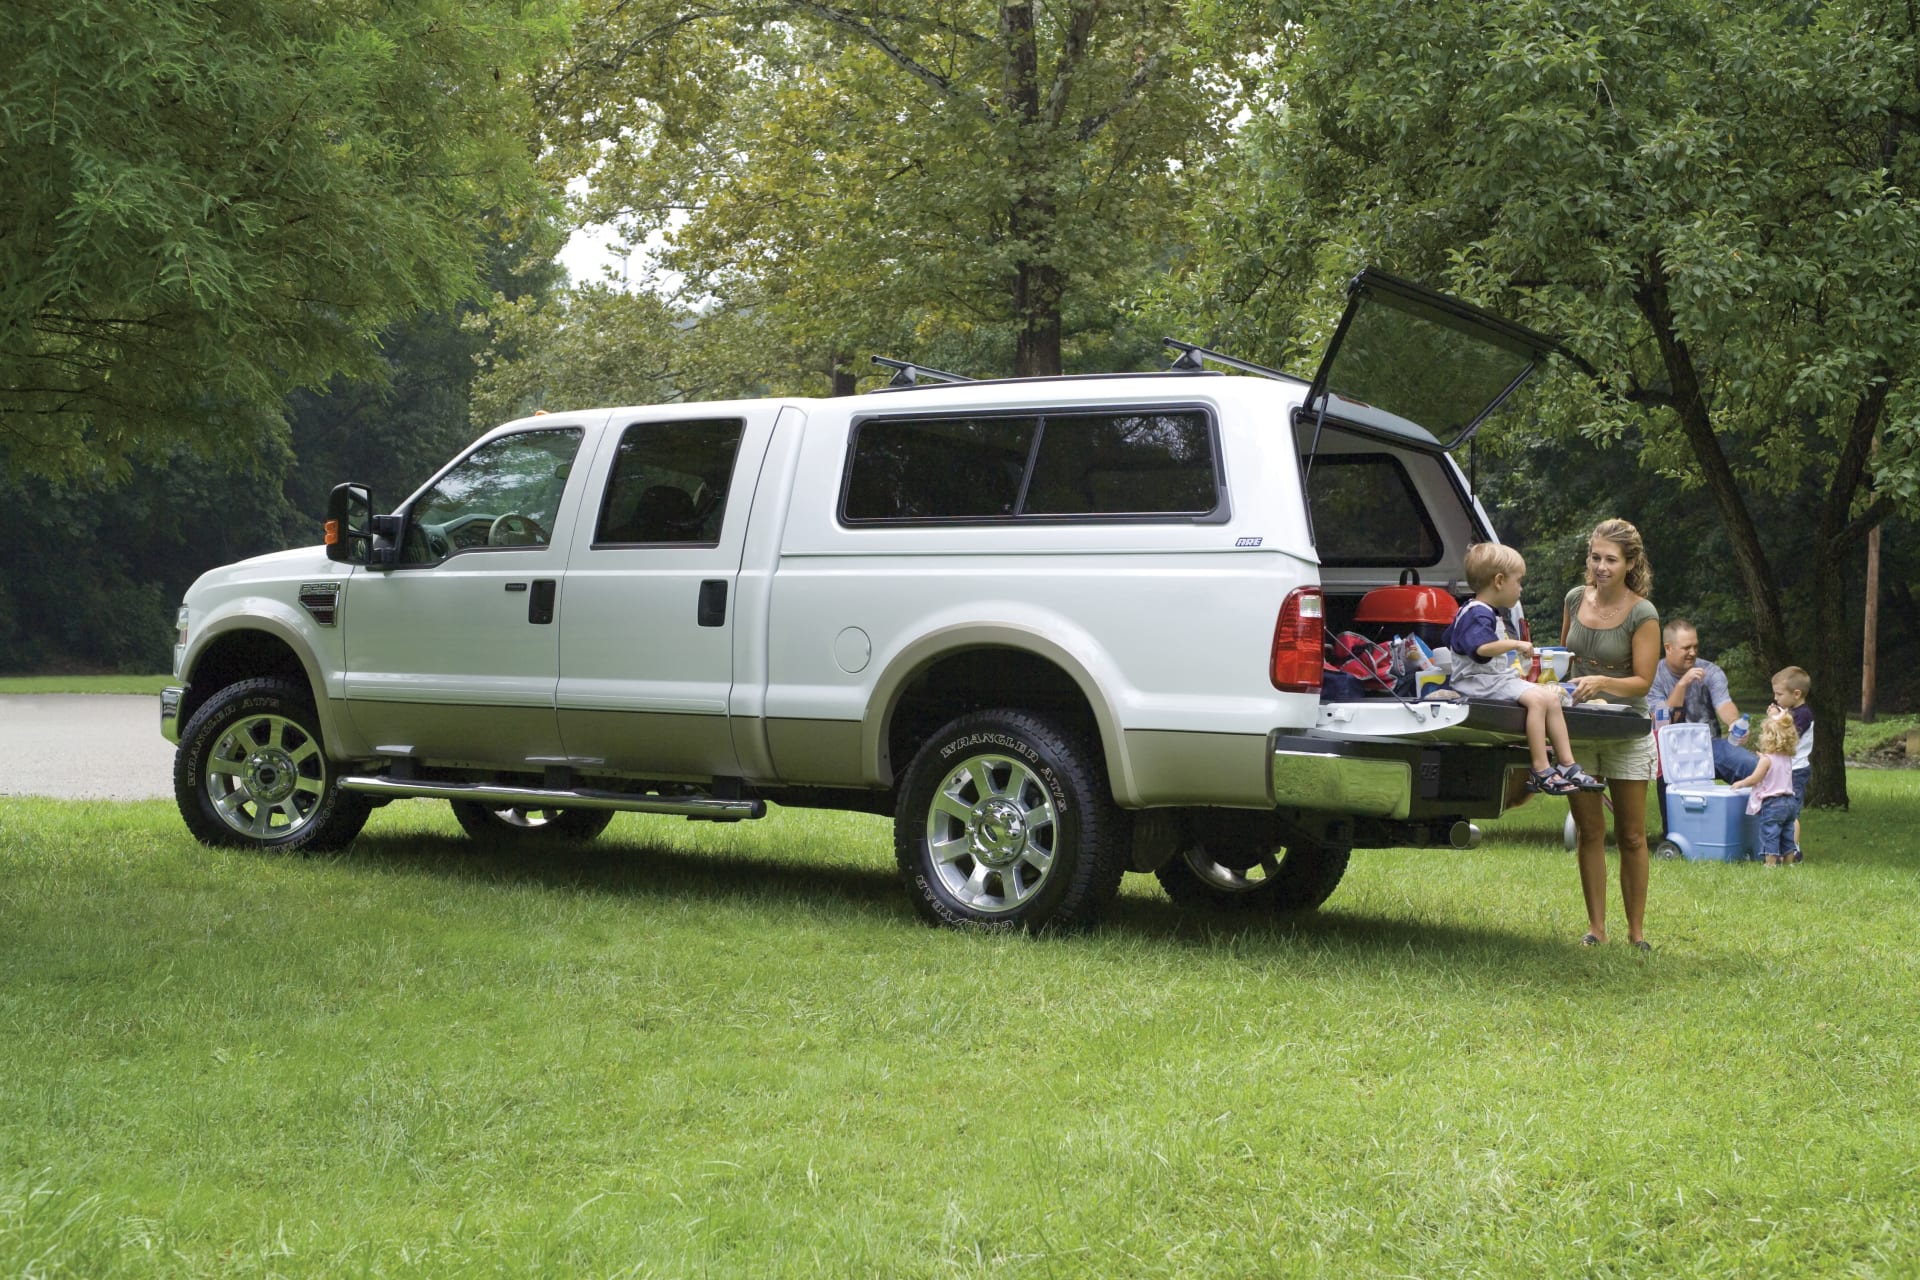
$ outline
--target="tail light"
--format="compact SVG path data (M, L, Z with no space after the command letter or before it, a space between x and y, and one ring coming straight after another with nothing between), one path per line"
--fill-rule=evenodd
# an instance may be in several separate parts
M1318 587L1300 587L1288 594L1279 613L1274 635L1271 660L1271 681L1280 692L1319 693L1323 661L1323 596Z

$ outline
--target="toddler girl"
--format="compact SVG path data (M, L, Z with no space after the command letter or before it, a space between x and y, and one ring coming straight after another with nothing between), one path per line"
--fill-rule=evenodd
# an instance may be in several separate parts
M1752 775L1734 785L1753 789L1748 799L1747 813L1760 815L1759 847L1766 866L1781 866L1792 850L1792 829L1801 807L1793 786L1793 767L1798 735L1789 714L1764 719L1758 737L1759 764Z

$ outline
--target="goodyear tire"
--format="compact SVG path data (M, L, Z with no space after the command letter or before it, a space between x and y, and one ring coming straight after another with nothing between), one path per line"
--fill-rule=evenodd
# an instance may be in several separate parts
M1156 872L1166 894L1183 908L1213 911L1246 911L1293 912L1314 910L1324 903L1340 882L1349 863L1351 848L1297 839L1286 845L1273 845L1255 829L1243 834L1201 831Z
M1014 709L966 714L943 727L924 744L909 767L895 813L896 858L917 911L930 922L949 927L991 930L1062 930L1090 924L1115 897L1124 868L1125 818L1111 798L1100 753L1081 735L1045 717Z
M551 808L520 806L495 807L482 802L452 801L451 806L455 817L467 834L479 841L498 843L548 839L584 843L600 835L612 821L615 813L610 810Z
M337 848L350 842L363 827L372 806L367 797L340 790L338 767L326 755L308 691L286 681L264 678L244 681L220 690L194 713L181 736L174 765L175 802L193 835L205 844L280 850Z

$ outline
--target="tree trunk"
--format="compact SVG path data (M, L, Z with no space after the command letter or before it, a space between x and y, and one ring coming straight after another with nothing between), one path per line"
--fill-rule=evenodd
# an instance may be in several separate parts
M1718 441L1689 348L1676 330L1663 269L1657 260L1649 264L1647 276L1636 292L1636 301L1657 342L1673 391L1674 405L1693 454L1701 469L1732 546L1736 568L1746 589L1761 663L1770 672L1789 664L1776 579L1732 469Z
M1844 762L1844 736L1848 707L1845 655L1850 654L1846 606L1846 580L1842 562L1832 559L1823 548L1815 553L1829 571L1813 574L1816 646L1808 667L1812 680L1810 700L1815 716L1815 736L1806 800L1807 807L1849 807Z
M853 356L843 353L837 353L831 358L830 367L832 394L837 397L857 394L857 374L853 367Z
M1815 738L1806 804L1811 807L1847 807L1849 803L1844 764L1844 733L1848 701L1844 692L1851 683L1846 661L1852 650L1848 638L1845 566L1877 522L1871 507L1865 523L1853 517L1853 503L1869 474L1868 463L1892 379L1878 375L1862 395L1835 462L1834 473L1818 514L1814 546L1815 563L1822 571L1814 574L1816 646L1808 667L1813 685L1811 701L1815 712Z
M1062 372L1062 326L1059 303L1061 291L1058 270L1026 261L1018 269L1014 286L1014 304L1020 327L1016 339L1016 376L1056 376Z
M1056 211L1050 198L1036 192L1041 176L1029 171L1009 213L1008 235L1018 261L1010 284L1013 315L1017 324L1015 376L1054 376L1062 372L1060 301L1064 291L1060 270L1039 260L1050 242ZM1037 49L1032 0L1012 0L1001 7L1001 30L1006 44L1002 94L1005 110L1027 131L1043 130Z

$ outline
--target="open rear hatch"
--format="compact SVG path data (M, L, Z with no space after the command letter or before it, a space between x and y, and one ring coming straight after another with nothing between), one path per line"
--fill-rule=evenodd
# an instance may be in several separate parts
M1372 436L1394 446L1446 454L1466 443L1560 345L1555 340L1441 293L1370 268L1350 282L1347 303L1300 411L1314 429L1303 463L1311 471L1322 427L1332 418L1346 431ZM1350 740L1399 738L1493 746L1524 742L1525 714L1517 703L1505 700L1404 703L1388 696L1323 704L1314 734ZM1650 733L1651 723L1637 706L1590 704L1565 710L1570 735L1583 740L1628 739Z
M1303 411L1320 426L1330 415L1352 429L1382 436L1394 444L1450 452L1466 442L1558 346L1555 340L1448 296L1372 268L1361 272L1349 283L1347 304L1304 401Z

